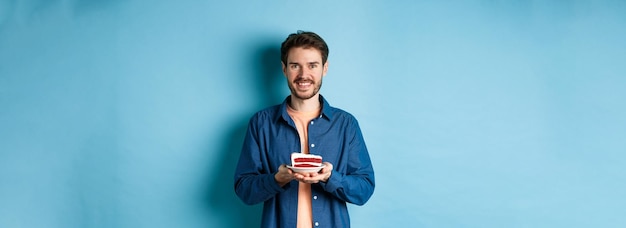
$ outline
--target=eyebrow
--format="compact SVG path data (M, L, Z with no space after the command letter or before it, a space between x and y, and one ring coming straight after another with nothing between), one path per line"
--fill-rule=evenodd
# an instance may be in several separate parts
M307 64L311 65L312 64L320 64L320 62L316 61L312 62L308 62ZM298 64L300 63L294 62L289 62L288 65Z

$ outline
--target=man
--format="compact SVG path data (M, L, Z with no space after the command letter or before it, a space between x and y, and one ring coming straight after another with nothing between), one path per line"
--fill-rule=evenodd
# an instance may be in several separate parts
M250 205L264 202L262 221L262 227L350 227L350 222L346 203L361 205L365 204L373 193L375 184L373 167L357 120L349 113L331 106L319 93L323 79L328 69L327 59L329 50L324 40L315 33L299 31L291 35L282 43L281 50L282 69L292 94L281 104L257 112L250 120L235 174L235 192L243 202ZM291 163L290 157L292 152L300 152L321 155L324 161L324 167L319 172L309 173L297 173L285 166Z

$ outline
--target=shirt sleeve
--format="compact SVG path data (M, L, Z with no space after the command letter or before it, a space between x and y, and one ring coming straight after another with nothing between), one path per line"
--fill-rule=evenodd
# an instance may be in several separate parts
M319 183L325 190L341 200L358 205L362 205L366 203L372 195L375 187L375 181L373 168L368 151L365 144L360 128L356 119L353 119L348 126L348 132L350 132L346 138L348 145L343 153L348 153L341 156L347 156L348 160L347 168L344 173L335 168L326 183Z
M286 184L284 189L276 182L274 178L275 173L269 173L263 169L262 159L263 155L261 147L259 143L259 129L257 117L253 117L248 126L243 146L236 169L234 185L237 196L246 204L251 205L263 202L273 197L277 194L285 191L285 188L290 187Z

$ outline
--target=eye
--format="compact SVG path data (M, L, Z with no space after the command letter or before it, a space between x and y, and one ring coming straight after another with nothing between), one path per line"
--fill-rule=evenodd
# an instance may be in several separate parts
M296 69L300 68L298 67L300 66L296 64L292 64L291 66L290 64L290 68L295 70Z
M312 69L319 67L318 66L317 64L316 64L312 64L308 66Z

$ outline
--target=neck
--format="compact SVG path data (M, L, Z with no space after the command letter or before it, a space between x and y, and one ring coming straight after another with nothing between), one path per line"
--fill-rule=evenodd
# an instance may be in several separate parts
M290 107L295 110L298 111L306 112L320 110L321 106L319 99L319 94L316 94L316 95L306 100L300 99L292 95L290 101Z

